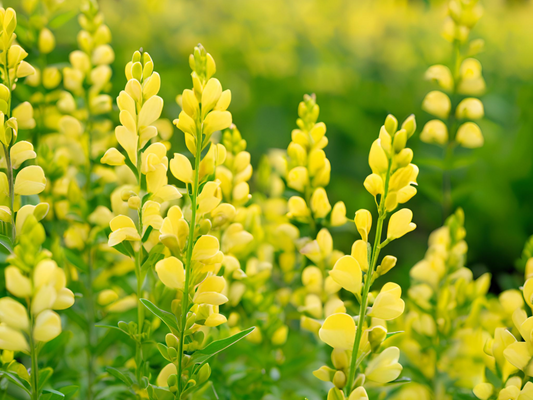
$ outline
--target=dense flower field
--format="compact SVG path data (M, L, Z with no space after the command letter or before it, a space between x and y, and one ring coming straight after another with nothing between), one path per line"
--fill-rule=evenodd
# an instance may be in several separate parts
M476 0L343 2L265 2L237 0L233 3L134 0L130 2L35 0L16 0L0 9L0 400L120 399L391 400L434 399L533 400L533 235L531 156L516 159L533 140L519 136L510 152L499 132L520 125L510 116L523 111L526 128L531 118L520 107L533 97L522 84L516 112L491 85L531 79L533 61L521 52L503 59L485 43L496 47L501 37L521 38L524 48L533 46L524 33L532 21L531 5ZM469 262L467 231L474 228L474 254L488 253ZM340 131L353 129L350 110L354 110L358 139L348 140ZM306 84L311 92L292 102L294 88ZM497 35L483 27L482 20L493 22L501 15ZM277 109L281 104L290 117L286 132ZM499 172L514 162L522 175ZM507 217L505 226L491 223L498 212ZM204 42L183 50L183 42ZM159 29L149 22L155 15Z

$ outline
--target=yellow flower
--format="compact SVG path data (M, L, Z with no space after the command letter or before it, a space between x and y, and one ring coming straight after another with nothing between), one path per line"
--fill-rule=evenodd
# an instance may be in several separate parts
M401 287L395 283L389 282L385 284L376 298L373 306L369 314L369 316L385 320L391 320L400 316L403 312L405 308L405 303L401 298Z
M12 351L16 351L29 352L29 346L23 334L19 331L9 327L3 324L0 324L0 349Z
M400 354L398 347L389 347L370 361L365 371L366 378L372 381L380 383L387 383L395 380L400 374L403 368L398 362Z
M481 130L478 125L472 122L466 122L460 126L457 132L456 141L464 147L469 148L475 148L482 147L484 143L484 139Z
M193 302L196 304L207 304L211 305L216 306L226 303L229 299L224 295L222 293L226 285L224 278L220 276L207 276L200 284L194 295Z
M312 194L310 203L311 205L311 209L315 218L324 218L328 215L332 208L327 196L325 189L319 186Z
M46 184L46 180L43 169L38 166L33 165L24 168L18 173L15 180L15 184L14 188L15 194L24 195L32 195L41 193L45 188Z
M397 239L412 231L416 228L416 224L412 223L412 219L413 215L412 211L404 208L398 211L391 216L388 227L387 234L387 239L392 240Z
M359 209L355 214L355 224L360 235L363 241L368 242L368 236L372 226L372 216L369 211L364 209Z
M441 145L445 145L448 141L448 130L446 124L440 120L435 119L430 121L426 123L420 135L420 139L424 142L429 143L433 143Z
M477 398L482 399L480 400L485 400L489 399L492 395L494 391L494 388L492 384L488 383L480 383L474 387L473 391Z
M157 273L159 278L163 283L166 286L172 289L176 289L181 290L184 288L185 274L183 264L180 260L175 257L169 257L163 259L156 263L155 269Z
M25 307L20 303L13 299L9 297L5 297L0 300L0 321L10 327L18 330L22 330L27 331L29 327L29 321L27 311Z
M426 79L436 81L443 90L450 91L453 89L454 81L452 74L450 70L447 66L443 65L433 65L426 71L425 76Z
M33 331L33 336L36 341L47 342L53 339L58 336L61 332L61 320L58 314L50 310L45 310L36 316L35 325Z
M289 218L300 219L306 218L310 216L310 212L305 201L302 197L296 196L292 196L288 202L288 208L289 210L287 215Z
M456 109L456 115L458 119L471 119L473 120L483 118L484 114L484 110L483 103L479 99L475 98L467 98L462 100L459 104Z
M131 241L140 241L141 239L136 227L133 221L129 217L122 215L116 217L111 220L110 225L112 232L109 236L108 246L112 247L124 241L124 240Z
M448 96L442 92L438 91L430 91L426 96L423 101L422 108L427 112L433 115L442 119L446 119L450 113L451 107L451 102Z
M183 217L182 209L178 206L172 206L169 210L166 217L163 221L160 231L160 240L165 246L174 251L182 250L185 246L185 245L189 231L189 227L187 222Z
M204 261L208 260L216 255L219 251L219 243L217 238L213 236L209 235L202 235L197 241L194 246L192 256L192 260L199 261Z
M341 226L345 224L347 220L346 215L346 207L344 202L340 201L334 205L331 215L331 226Z
M192 184L193 180L193 170L190 162L188 158L181 154L175 153L173 158L170 162L170 169L173 175L179 180L187 184Z
M121 153L115 148L109 148L101 159L101 163L110 165L115 166L124 165L125 163L125 156Z
M32 144L26 141L21 141L13 145L10 151L12 167L16 169L24 162L29 159L33 159L37 157Z
M21 273L20 269L14 266L8 266L5 270L6 287L9 292L15 296L21 298L25 298L31 296L32 292L32 284L30 279L25 276Z
M362 283L362 273L361 268L357 260L351 256L342 256L335 264L333 269L329 273L333 280L343 287L346 290L358 295L361 291Z
M378 195L382 195L384 192L384 186L382 178L377 174L373 173L369 175L368 175L364 182L364 186L367 191L375 197Z
M533 309L533 278L529 278L525 283L523 289L523 294L525 301L530 308Z
M319 336L321 340L333 348L341 350L351 350L353 347L355 339L356 327L353 318L347 314L343 313L336 313L338 314L333 314L326 318L326 319L319 331Z

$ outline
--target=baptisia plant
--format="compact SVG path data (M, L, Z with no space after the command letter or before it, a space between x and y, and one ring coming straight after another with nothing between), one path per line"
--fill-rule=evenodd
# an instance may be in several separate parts
M39 368L39 354L45 344L58 336L62 332L61 319L56 311L66 309L74 305L74 295L66 286L65 272L52 259L52 255L49 251L41 249L46 237L43 226L38 222L40 207L35 207L37 211L26 213L23 224L18 228L20 238L12 255L8 257L8 266L5 271L6 287L9 295L0 299L0 349L5 350L3 357L5 363L7 357L9 361L5 371L0 371L0 376L5 376L9 381L23 390L33 400L41 399L43 394L52 394L57 392L45 386L53 371L51 367ZM27 367L14 359L14 354L23 353L31 357L31 366ZM64 394L58 393L62 396L54 398L64 398Z
M448 4L448 16L445 22L443 33L443 37L453 45L453 60L450 67L440 64L431 66L426 72L425 77L438 85L441 90L430 91L425 97L422 104L423 110L437 118L431 120L425 124L420 135L420 139L425 142L435 144L444 148L444 158L442 162L443 180L443 196L442 201L444 217L448 216L452 210L452 195L450 179L450 173L457 168L454 158L454 150L457 146L471 149L483 146L484 140L480 127L474 122L484 117L484 105L478 97L484 93L486 86L482 74L482 68L480 62L473 57L482 51L484 43L482 39L469 40L471 30L481 17L483 13L483 9L478 0L450 0Z
M221 266L224 257L218 239L208 233L217 220L213 215L223 219L225 213L234 214L234 207L221 204L220 180L212 180L216 167L225 161L226 151L223 145L213 143L211 139L215 132L229 127L233 119L227 109L231 100L230 90L223 91L219 81L212 77L216 70L213 58L198 44L189 60L192 71L193 89L184 91L182 97L182 111L174 124L185 133L185 143L193 156L194 167L185 155L176 153L170 163L170 169L175 178L185 184L186 201L183 206L173 205L169 208L165 220L158 219L160 202L173 200L181 196L175 187L167 185L167 166L166 149L159 144L152 144L145 151L141 150L155 133L150 125L161 113L162 101L156 95L160 83L151 74L152 64L147 55L136 54L130 66L132 78L118 100L123 125L117 128L117 138L128 154L128 161L114 148L103 157L113 163L127 162L133 169L136 164L141 185L141 174L146 174L147 196L132 195L129 201L139 209L138 223L125 216L116 217L111 223L110 245L123 243L138 260L148 233L142 229L152 224L158 232L154 238L165 246L164 258L156 262L155 270L162 283L176 294L169 311L160 308L147 299L141 300L144 305L164 322L170 331L166 336L165 344L158 344L158 349L168 363L160 372L156 384L148 385L148 396L152 399L189 399L195 391L207 389L210 373L209 358L246 336L253 328L241 332L228 338L210 341L208 328L218 326L226 322L226 317L219 313L219 306L227 302ZM144 278L142 264L139 260L139 296ZM139 333L142 337L141 323L144 312L139 308Z
M120 322L119 327L133 339L136 346L135 359L135 376L126 381L134 392L141 396L147 392L149 371L143 355L143 346L149 341L151 333L151 324L145 323L145 307L139 302L144 295L144 287L146 276L160 256L163 249L163 245L158 245L158 232L164 222L160 213L161 205L180 198L181 195L176 187L168 184L167 172L168 168L167 148L159 142L148 145L149 140L157 135L157 129L153 124L160 116L164 102L157 94L160 87L160 77L154 70L154 64L149 54L137 51L126 67L127 84L125 90L121 91L117 99L121 125L116 127L115 134L118 142L127 153L127 157L114 147L107 150L101 160L102 163L114 166L127 165L133 174L136 184L123 188L121 193L122 201L127 203L126 211L129 215L118 215L110 221L111 232L107 244L134 260L135 265L136 291L133 295L137 302L138 321L128 324Z
M24 220L28 213L18 211L30 209L22 207L21 196L29 196L39 194L45 189L46 181L43 169L37 165L23 166L25 161L33 159L37 156L31 142L18 140L18 129L29 129L34 128L33 109L30 103L26 102L14 107L13 93L20 78L26 77L34 73L34 68L24 60L28 53L20 46L14 43L16 36L14 32L17 25L16 12L10 8L6 9L0 8L0 67L2 82L0 86L0 140L2 151L2 165L6 172L0 172L0 214L2 241L3 246L11 251ZM42 204L39 209L48 209L48 205ZM46 215L45 211L37 214L42 218Z
M333 348L332 356L333 368L324 366L314 372L315 376L334 385L328 395L328 400L347 398L351 400L369 399L367 389L396 380L402 371L399 361L400 352L398 348L388 346L386 340L390 335L386 324L403 314L405 304L401 297L401 287L389 281L376 293L369 290L377 277L384 275L395 266L397 259L392 256L386 256L379 261L380 252L386 245L417 228L412 221L412 211L406 208L396 211L399 205L408 202L416 193L415 185L419 169L412 163L413 151L406 147L407 140L413 135L416 127L414 116L407 118L399 130L396 118L388 115L378 137L373 143L370 151L369 162L372 172L365 180L364 185L368 192L374 196L378 213L374 243L370 244L369 237L372 226L372 214L367 210L358 210L355 215L355 225L362 239L353 243L351 254L339 258L329 274L336 283L353 295L360 305L359 314L355 318L345 312L334 313L326 318L319 331L320 339ZM389 218L385 240L383 238L383 226Z
M280 263L289 283L294 272L288 266L294 267L300 263L303 268L301 272L295 275L301 279L302 286L296 289L292 297L301 314L301 326L316 332L317 326L315 319L326 317L335 312L345 312L344 305L337 295L340 288L327 273L343 254L334 249L332 237L328 228L343 225L346 221L346 208L343 202L339 201L332 208L325 188L330 182L331 166L324 150L327 145L326 126L323 122L318 122L319 110L315 95L305 95L298 108L297 129L293 130L291 136L292 140L287 149L286 168L287 187L299 193L289 198L287 215L300 232L293 237L300 254L290 257L290 253L280 257ZM300 234L307 235L300 239Z
M423 260L414 265L410 272L411 284L408 294L407 311L404 321L406 334L399 338L402 351L407 357L407 365L411 371L417 371L413 375L421 399L444 399L461 395L472 390L475 385L483 379L485 368L483 344L489 332L482 327L481 312L487 305L487 293L490 283L490 274L484 274L475 280L471 270L465 267L466 255L468 247L465 240L464 215L462 209L458 209L455 213L448 217L444 226L434 231L429 238L429 247ZM412 389L407 385L398 398L403 399Z
M487 372L482 382L478 383L473 389L474 395L479 399L485 400L502 399L527 400L533 396L533 384L531 380L533 373L532 363L533 355L532 346L533 324L533 317L529 316L533 307L533 238L530 238L524 250L523 255L525 271L525 282L520 291L513 289L507 290L500 295L497 302L504 315L509 315L511 320L508 325L500 324L495 328L494 332L484 343L484 351L486 355L486 368Z

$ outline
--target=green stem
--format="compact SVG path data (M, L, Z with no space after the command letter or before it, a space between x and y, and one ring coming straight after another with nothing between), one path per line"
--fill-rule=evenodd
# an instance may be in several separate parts
M355 340L352 352L352 357L350 366L348 383L346 387L346 395L348 396L351 392L355 377L356 369L356 365L360 343L362 338L363 329L363 325L366 317L368 297L372 281L372 276L377 263L377 261L381 248L380 244L381 240L383 225L386 215L386 213L380 213L378 219L370 266L365 279L365 283L362 294L362 298L360 306L359 317Z
M88 256L87 297L86 301L87 307L87 318L88 322L87 341L88 345L86 350L87 352L87 400L92 400L92 388L94 381L94 358L95 336L94 326L95 322L94 292L93 289L93 250L91 245L89 243L88 252Z
M14 193L14 179L13 170L11 162L10 151L9 146L3 145L6 162L7 170L7 174L10 200L11 220L12 229L11 230L11 238L13 243L15 242L16 236L15 216L14 203L15 194Z
M144 313L144 305L139 301L142 297L142 288L143 284L141 268L142 256L142 242L139 251L135 255L135 269L137 281L137 295L138 303L137 307L138 311L138 340L136 340L136 352L137 368L136 372L138 381L140 382L141 376L141 364L143 356L142 353L142 337L145 314Z
M455 132L456 128L455 123L455 116L452 111L448 117L447 126L449 134L448 142L444 152L442 186L442 202L443 222L450 214L453 206L451 180L451 173L454 154ZM455 40L453 45L452 58L452 63L454 83L451 96L453 102L457 92L457 88L460 82L460 69L462 60L459 41Z
M199 168L201 156L203 137L201 127L197 123L197 131L201 133L197 137L196 145L197 149L195 157L195 166L193 183L191 191L191 209L192 213L189 228L189 232L186 261L185 281L181 312L180 336L179 340L178 359L178 363L177 367L178 371L178 387L177 398L179 399L183 390L182 383L182 366L185 332L187 317L189 306L189 288L192 271L192 253L194 245L194 237L196 225L197 201L199 186Z
M451 181L451 177L450 175L452 167L451 165L453 161L453 142L449 141L446 146L445 150L444 159L444 165L442 181L443 199L442 207L443 217L443 222L450 215L453 204L452 198Z
M38 368L38 357L37 350L33 336L34 322L33 312L30 319L30 330L29 337L30 345L31 367L31 400L38 400L40 396L38 390L39 384L38 377L39 373ZM31 307L28 301L28 310L31 310Z
M142 212L140 208L138 211L138 230L141 240L139 249L135 254L135 269L137 285L136 295L137 293L138 328L138 339L136 342L136 358L137 370L136 368L137 379L139 384L142 376L141 371L141 365L143 357L142 348L142 337L145 315L144 305L139 301L142 297L142 289L144 282L144 278L142 274L142 260L143 246L142 239L143 231ZM139 150L138 159L138 163L137 167L138 171L138 176L139 194L142 187L142 177L140 161L141 159Z
M93 277L94 271L94 259L92 243L89 243L87 247L88 256L87 297L86 301L87 309L87 320L88 324L87 337L87 400L92 400L93 396L92 391L92 387L94 383L94 350L96 337L94 327L96 319L94 303ZM92 120L90 112L89 96L87 90L84 97L85 105L89 113L87 118L86 129L85 129L87 145L86 154L86 181L85 186L86 200L89 204L93 197L92 191L91 178L93 167L93 161L91 157L92 141Z

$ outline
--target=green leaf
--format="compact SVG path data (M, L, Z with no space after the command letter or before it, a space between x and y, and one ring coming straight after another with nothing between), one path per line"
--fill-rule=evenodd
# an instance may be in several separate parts
M3 235L0 235L0 244L12 254L13 254L13 244L11 240L12 239L7 236Z
M140 299L141 303L149 310L155 315L161 319L169 328L169 329L179 331L177 320L174 314L170 313L159 308L152 303L146 299Z
M150 399L157 400L173 400L175 399L174 394L170 392L169 388L164 388L153 385L149 385L148 388L148 393L150 397Z
M56 16L48 23L48 26L52 29L56 29L62 26L73 18L77 16L78 13L77 10L73 10Z
M133 382L131 378L119 370L115 368L111 367L105 367L106 371L111 375L125 383L126 385L131 386L133 385Z
M148 270L152 268L162 257L161 256L165 248L165 247L162 243L158 243L150 252L147 258L144 262L141 267L142 274L146 274Z
M233 345L251 333L256 327L251 327L227 338L215 341L209 344L206 348L197 351L192 355L191 362L202 365L209 359L218 353Z
M405 377L403 377L387 383L384 385L391 385L402 384L411 382L411 378Z
M144 241L148 240L149 236L153 230L153 227L150 225L145 231L142 238L142 242L146 242Z
M52 375L53 373L53 369L49 367L39 370L39 378L38 391L40 392L43 387L47 382Z
M121 328L117 326L110 325L104 324L99 324L95 325L95 327L100 328L112 329L117 330L128 335L129 337L129 332L125 331Z
M4 371L0 371L0 377L4 376L6 378L11 382L17 386L22 389L29 395L31 394L29 389L20 381L18 377L13 374L9 372Z
M397 331L393 332L388 332L386 335L386 336L385 340L389 339L389 338L399 334L404 333L404 331Z
M58 391L51 389L46 389L41 393L43 393L40 398L40 400L64 400L66 396L62 393Z
M124 241L112 247L115 249L126 256L134 258L135 256L131 243L128 241Z
M59 391L65 395L65 400L69 400L70 399L78 392L79 388L78 386L74 385L71 385L61 388Z

